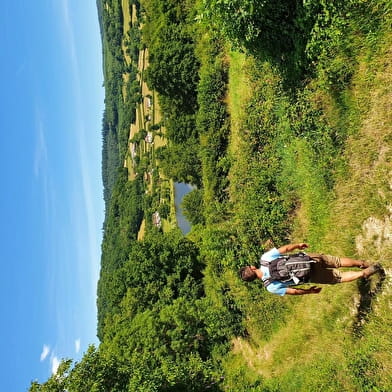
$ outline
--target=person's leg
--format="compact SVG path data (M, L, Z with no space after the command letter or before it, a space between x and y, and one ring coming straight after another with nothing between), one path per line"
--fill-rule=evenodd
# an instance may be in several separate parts
M323 254L311 253L307 253L309 257L315 261L317 265L321 266L324 268L339 268L342 266L340 257Z
M312 265L311 272L310 281L314 283L334 284L344 282L350 282L360 278L368 278L375 273L382 269L379 264L368 266L365 270L361 260L357 260L346 258L342 258L334 256L322 254L308 254L316 263ZM359 267L363 269L360 271L348 271L342 272L339 267Z
M322 263L326 268L330 268L353 267L357 267L363 269L370 267L372 264L367 261L354 259L346 257L341 257L323 254L309 253L308 255L313 259L317 261Z
M380 271L381 271L382 268L378 263L360 271L350 271L342 272L340 276L341 276L341 282L350 282L360 278L363 278L367 279L374 274Z
M335 268L326 268L325 264L319 258L318 260L314 259L317 263L312 264L310 274L310 283L331 284L341 283L341 277L342 273L339 269Z
M345 257L341 257L340 260L340 266L343 267L358 267L363 269L367 268L371 265L368 261L360 260L353 259Z
M341 279L340 281L341 283L346 282L350 282L364 277L364 271L344 271L346 272L341 272Z

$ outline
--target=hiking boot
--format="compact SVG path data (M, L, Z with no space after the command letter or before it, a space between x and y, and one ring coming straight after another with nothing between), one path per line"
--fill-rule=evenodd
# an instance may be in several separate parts
M377 264L372 265L369 267L363 270L363 276L366 280L367 279L374 274L378 272L383 270L381 265L377 263Z
M364 269L365 269L371 266L371 265L368 261L362 260L361 261L361 266L360 264L359 268Z

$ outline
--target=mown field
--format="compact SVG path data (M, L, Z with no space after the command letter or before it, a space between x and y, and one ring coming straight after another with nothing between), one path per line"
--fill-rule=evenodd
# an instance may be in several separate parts
M98 285L98 347L91 347L79 363L64 362L58 374L42 384L32 383L31 391L218 391L243 392L320 391L375 392L392 390L391 276L392 264L392 2L388 0L315 2L236 0L145 0L139 1L110 0L98 3L103 36L106 106L103 122L103 169L106 207L100 281ZM236 274L240 266L257 262L262 252L271 247L298 241L310 243L310 250L381 262L387 275L323 288L319 295L277 297L267 293L260 283L243 283ZM159 177L152 177L156 187L152 192L143 175L129 177L122 165L127 154L129 130L143 97L137 69L132 65L148 47L149 65L142 76L160 104L159 123L165 130L165 143L154 150L154 168L165 178L197 186L183 201L185 213L192 224L192 230L185 238L178 229L164 231L151 224L151 216L162 197ZM140 154L135 161L134 172L143 173L153 164L149 157ZM144 236L137 238L143 221ZM130 34L125 25L134 24Z

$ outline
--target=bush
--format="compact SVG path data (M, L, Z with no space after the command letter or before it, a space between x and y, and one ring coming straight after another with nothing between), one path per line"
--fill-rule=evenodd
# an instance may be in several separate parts
M203 189L194 189L183 197L181 208L182 206L183 213L186 218L192 225L201 224L205 224L205 219L203 215Z

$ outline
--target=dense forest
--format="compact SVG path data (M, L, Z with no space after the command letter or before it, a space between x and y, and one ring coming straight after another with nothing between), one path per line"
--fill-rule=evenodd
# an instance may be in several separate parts
M388 0L339 1L175 0L96 0L102 39L105 95L105 109L102 122L102 172L106 210L100 274L97 293L99 347L91 346L80 361L64 360L57 373L44 382L33 381L29 391L145 391L252 391L256 392L307 391L388 391L392 389L391 279L392 257L392 91L392 2ZM309 241L312 250L383 262L388 277L323 288L321 294L295 298L277 297L266 292L260 284L244 284L236 274L240 266L256 263L264 249L294 241ZM183 182L194 186L181 205L193 228L185 236L173 222L172 182Z

